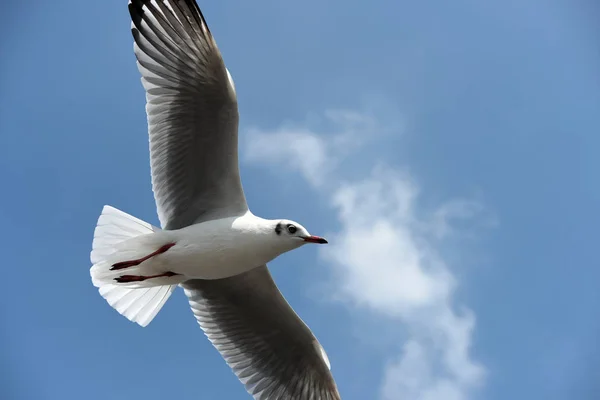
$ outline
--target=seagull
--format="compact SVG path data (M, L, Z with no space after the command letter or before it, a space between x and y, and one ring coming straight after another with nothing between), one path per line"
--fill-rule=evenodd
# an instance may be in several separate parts
M128 5L136 59L146 97L152 183L161 229L110 206L104 206L95 228L91 254L90 279L103 298L122 315L143 327L151 322L177 287L182 287L200 327L255 400L337 400L341 398L331 373L328 358L323 348L309 328L290 307L273 280L266 264L280 255L309 243L326 244L325 238L312 235L299 223L285 219L271 220L258 217L249 210L243 190L238 167L238 110L235 86L214 39L195 0L131 0Z

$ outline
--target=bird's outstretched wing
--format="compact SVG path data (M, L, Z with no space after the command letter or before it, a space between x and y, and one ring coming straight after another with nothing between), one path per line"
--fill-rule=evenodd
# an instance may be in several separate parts
M131 0L129 4L134 42L134 49L146 94L153 190L162 227L166 229L177 229L200 221L242 214L248 210L238 169L238 116L237 101L233 82L225 66L218 48L195 0Z
M326 353L306 324L300 319L281 294L265 265L240 275L219 280L191 280L182 284L192 309L201 327L211 342L221 354L248 391L258 400L341 400L340 396L330 370Z

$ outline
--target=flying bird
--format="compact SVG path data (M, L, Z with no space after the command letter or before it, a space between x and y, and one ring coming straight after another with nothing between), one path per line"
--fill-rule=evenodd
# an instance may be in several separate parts
M306 324L300 319L283 297L272 278L266 264L280 255L309 243L328 243L325 239L311 234L299 223L287 219L272 220L260 218L249 210L242 187L238 166L238 109L235 87L215 41L195 0L131 0L128 5L134 42L134 50L146 97L152 183L161 229L113 207L104 206L95 228L91 256L91 279L103 298L122 315L143 327L150 323L177 287L182 286L200 327L253 397L262 400L340 400L325 351Z

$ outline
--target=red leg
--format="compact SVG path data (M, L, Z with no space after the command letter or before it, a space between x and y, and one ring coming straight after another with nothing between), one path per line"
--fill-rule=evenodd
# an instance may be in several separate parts
M163 277L171 277L179 274L177 274L172 272L166 272L166 273L155 275L148 276L132 275L123 275L119 277L114 279L116 281L120 283L139 282L145 281L145 280L154 278Z
M157 255L161 254L165 252L175 245L175 243L170 243L164 245L154 252L144 257L139 259L121 262L115 263L109 270L118 270L127 268L138 265L143 262Z

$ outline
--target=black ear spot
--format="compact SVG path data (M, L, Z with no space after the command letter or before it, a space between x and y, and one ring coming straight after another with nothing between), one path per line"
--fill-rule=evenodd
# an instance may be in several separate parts
M282 231L283 230L282 225L281 223L278 223L275 228L275 231L277 235L280 235Z

